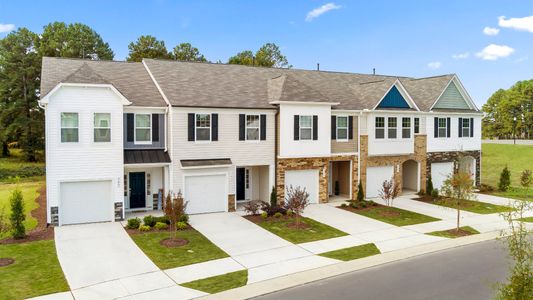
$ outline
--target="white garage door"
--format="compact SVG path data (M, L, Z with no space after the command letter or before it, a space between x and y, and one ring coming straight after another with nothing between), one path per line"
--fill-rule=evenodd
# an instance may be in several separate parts
M199 176L185 176L185 201L188 201L187 208L187 212L190 214L217 212L227 211L227 182L226 175L203 175Z
M319 203L318 198L319 189L318 184L318 170L292 170L285 172L285 186L286 188L292 185L293 188L299 187L301 188L305 188L309 195L309 203ZM285 198L287 195L287 188L285 191Z
M113 206L111 192L111 181L89 181L85 182L66 182L60 184L60 225L84 223L112 221L113 215Z
M372 198L379 197L379 193L382 188L383 182L387 180L391 180L393 176L393 166L380 166L376 167L367 167L366 192L366 198Z
M444 182L453 172L453 162L444 162L442 163L432 163L431 166L431 175L432 179L433 187L438 189L440 190Z

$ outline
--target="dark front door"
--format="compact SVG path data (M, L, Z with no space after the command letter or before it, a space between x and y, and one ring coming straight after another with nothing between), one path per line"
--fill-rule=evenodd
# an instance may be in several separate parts
M130 209L137 208L145 208L145 199L146 195L145 184L145 172L133 172L129 174L130 198Z
M236 168L236 186L237 200L245 200L245 168Z

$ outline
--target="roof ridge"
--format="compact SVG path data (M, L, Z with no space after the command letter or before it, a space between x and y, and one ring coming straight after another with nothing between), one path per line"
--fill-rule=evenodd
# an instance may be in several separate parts
M133 62L122 60L96 60L79 58L63 57L62 57L43 56L43 59L49 59L62 60L81 61L93 63L115 63L134 64L141 64L141 62Z

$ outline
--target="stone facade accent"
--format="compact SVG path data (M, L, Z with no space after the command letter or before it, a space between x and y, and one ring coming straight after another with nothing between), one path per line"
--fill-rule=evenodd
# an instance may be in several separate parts
M114 205L114 217L115 221L122 221L123 219L123 215L124 211L123 204L122 202L115 202Z
M454 172L457 172L459 168L458 162L461 157L467 157L469 156L474 158L476 162L476 173L475 184L478 188L480 184L480 179L481 151L479 150L472 151L459 151L437 152L431 152L427 153L427 159L426 170L427 174L431 174L431 163L440 162L454 162Z
M230 212L234 212L236 211L236 207L235 194L229 194L228 197L228 211Z
M394 166L394 181L401 187L403 183L402 177L403 167L403 163L409 160L413 160L418 163L420 172L419 177L421 191L425 191L427 168L426 169L427 135L415 135L414 140L414 153L405 155L377 156L369 156L368 151L368 135L361 135L361 141L360 145L361 149L361 182L364 190L366 187L366 182L367 168L377 166Z

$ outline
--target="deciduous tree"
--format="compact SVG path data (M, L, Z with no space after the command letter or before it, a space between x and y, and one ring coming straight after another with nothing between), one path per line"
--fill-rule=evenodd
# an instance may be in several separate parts
M281 51L277 45L273 43L265 43L261 48L257 50L255 54L250 50L246 50L238 53L234 56L230 57L228 61L229 64L236 64L253 66L272 67L280 68L285 67L289 67L287 59L281 52Z
M456 208L457 212L457 226L456 230L459 231L460 227L460 212L464 202L465 201L475 200L473 179L472 178L472 174L463 171L459 171L451 175L445 180L442 189L441 187L441 192L453 202Z

